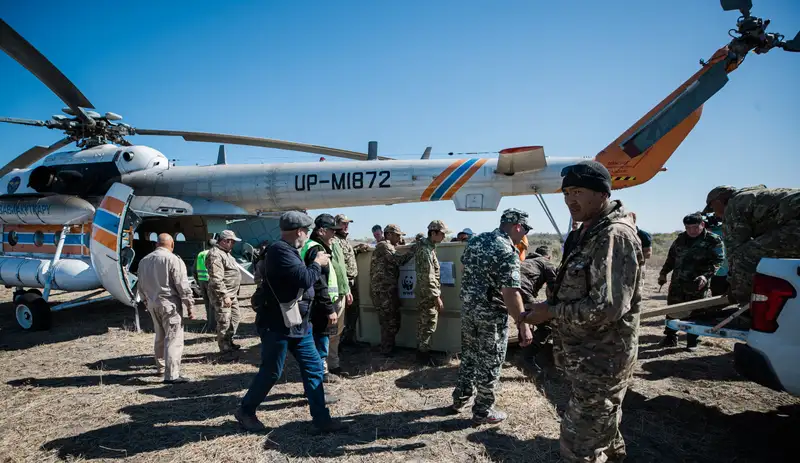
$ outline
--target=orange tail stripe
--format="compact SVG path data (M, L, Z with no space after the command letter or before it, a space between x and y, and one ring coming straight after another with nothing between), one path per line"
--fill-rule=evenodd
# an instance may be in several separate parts
M453 186L451 186L442 198L442 200L449 200L482 166L486 163L487 159L480 159L465 173L461 177Z
M438 186L456 169L462 164L468 160L466 159L461 159L454 162L449 166L440 174L435 178L423 193L421 199L423 201L428 201Z
M125 206L124 202L116 198L110 196L106 196L101 203L99 207L119 216L120 216Z
M92 240L116 252L117 248L117 237L108 232L103 229L96 227L94 230L92 237Z

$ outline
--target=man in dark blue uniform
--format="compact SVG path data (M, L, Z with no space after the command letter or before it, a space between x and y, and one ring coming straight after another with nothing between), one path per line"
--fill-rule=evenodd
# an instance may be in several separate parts
M314 299L314 284L319 278L323 267L329 265L328 254L319 251L314 261L307 265L301 260L299 251L308 239L309 229L313 221L307 214L295 211L283 213L280 219L281 239L268 247L263 278L264 305L256 309L256 324L262 343L260 368L234 416L243 428L249 431L261 431L265 428L255 415L257 408L281 376L287 352L291 352L299 365L305 394L308 400L313 423L320 432L333 432L345 430L346 426L332 420L325 402L323 383L323 364L315 345L309 320L311 303Z

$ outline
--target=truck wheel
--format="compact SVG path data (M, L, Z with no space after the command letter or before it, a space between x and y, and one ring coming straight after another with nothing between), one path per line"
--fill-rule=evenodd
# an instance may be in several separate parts
M51 315L49 304L40 296L34 293L25 293L15 301L16 309L16 319L21 328L28 331L39 330L45 330L50 327Z

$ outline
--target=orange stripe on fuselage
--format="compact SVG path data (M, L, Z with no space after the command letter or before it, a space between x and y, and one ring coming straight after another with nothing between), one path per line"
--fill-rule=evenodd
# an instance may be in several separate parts
M449 200L482 166L486 163L487 159L481 158L466 171L459 179L455 184L450 187L446 193L442 196L441 200Z
M2 226L4 232L16 231L19 232L28 232L33 233L37 231L40 231L44 233L53 233L60 232L64 225L54 225L32 224L6 224ZM67 233L70 234L77 234L82 233L81 224L71 225Z
M108 232L101 228L95 226L92 236L92 240L116 252L117 248L117 237Z
M462 164L468 160L466 159L461 159L454 162L447 167L441 174L437 175L423 193L421 197L421 201L428 201L438 186L456 169Z
M106 210L119 216L121 215L124 208L125 204L124 202L116 198L109 196L105 196L99 207Z
M7 243L3 243L3 251L7 253L25 253L48 254L55 254L56 249L56 245L48 245L36 246L33 244L19 244L12 246ZM65 244L62 250L62 255L88 255L88 249L82 245L67 245Z

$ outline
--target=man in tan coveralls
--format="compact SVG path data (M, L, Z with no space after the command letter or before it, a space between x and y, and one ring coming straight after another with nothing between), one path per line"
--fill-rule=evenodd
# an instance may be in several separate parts
M238 300L238 293L241 281L240 270L235 260L231 254L231 250L235 242L241 241L232 230L225 230L220 233L216 244L209 252L206 258L206 264L209 275L209 298L215 310L217 325L217 340L221 353L227 353L237 350L241 347L233 343L233 338L237 330L240 319Z
M184 383L190 380L180 374L180 366L184 343L181 308L183 307L188 317L192 319L193 298L184 262L173 253L174 239L168 234L160 234L158 238L158 242L156 250L144 257L139 263L137 291L152 317L155 333L154 353L159 374L164 373L164 383Z

